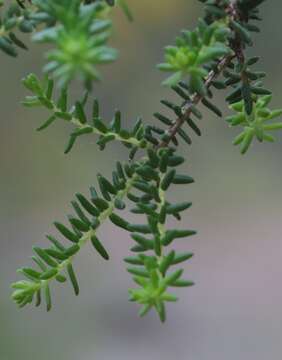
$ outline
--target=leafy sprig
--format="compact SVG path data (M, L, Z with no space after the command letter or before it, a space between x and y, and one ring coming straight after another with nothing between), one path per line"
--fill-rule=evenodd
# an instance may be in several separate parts
M79 0L51 1L47 2L45 1L37 0L36 3L40 11L46 14L50 17L56 20L56 25L52 27L36 33L33 37L34 41L39 42L53 44L55 49L49 51L47 55L48 64L44 67L44 72L53 73L54 78L58 78L59 86L64 86L71 80L77 76L90 88L93 80L99 80L100 76L95 65L108 63L114 61L117 56L117 51L105 45L110 35L111 21L102 18L102 14L106 7L101 3L95 3L87 5L81 5ZM67 15L64 11L68 8Z
M267 141L268 142L274 142L275 139L269 132L280 130L282 129L282 122L272 122L270 121L282 115L282 109L270 110L267 106L270 102L272 98L271 94L266 96L258 97L254 103L254 106L251 114L248 114L245 109L243 101L238 102L230 106L232 110L236 111L236 115L229 116L226 120L232 127L237 126L243 127L243 131L236 137L234 141L234 145L241 145L241 153L246 153L255 137L259 142Z
M117 175L114 180L116 188L107 179L99 175L100 190L104 196L100 197L94 187L90 187L91 196L90 200L81 194L77 194L77 201L73 201L72 204L75 214L69 216L70 228L59 222L54 223L59 233L63 238L71 243L71 246L67 246L55 237L51 235L47 235L47 239L51 242L51 247L44 249L38 247L34 247L35 254L32 258L38 267L37 269L25 267L18 271L28 279L12 283L12 288L15 289L12 297L20 307L22 307L32 302L36 296L36 306L41 305L41 295L43 291L45 298L48 312L52 307L50 285L53 280L64 283L67 279L67 274L73 286L75 294L78 295L79 291L79 285L73 267L73 262L76 255L86 243L91 242L95 249L105 260L109 259L108 253L96 235L97 230L114 212L115 207L122 202L124 197L130 192L134 178L122 179ZM109 192L114 193L111 199Z
M192 93L195 92L205 95L206 91L203 80L208 74L208 70L204 67L207 65L221 57L230 53L230 49L226 46L228 38L230 34L230 29L226 26L224 22L216 22L209 26L202 20L200 20L197 29L193 31L182 31L182 37L176 38L176 46L168 46L165 50L165 63L158 65L159 70L174 72L174 74L164 81L163 85L173 86L177 85L179 81L183 80L188 74L190 78L189 88Z
M182 279L183 269L169 271L174 265L179 264L191 258L194 255L190 253L177 253L173 250L167 251L168 246L175 240L181 238L186 238L196 234L195 230L166 229L166 221L172 216L180 221L182 212L191 207L191 202L173 203L168 202L166 198L166 193L172 185L181 185L194 183L194 180L189 176L179 174L176 168L184 162L184 158L176 155L172 151L165 149L161 149L157 154L154 152L149 152L149 158L143 167L136 170L141 179L132 183L142 196L131 195L130 199L135 205L131 211L136 214L141 214L145 216L146 220L145 224L132 225L128 224L127 227L131 232L131 236L136 245L131 249L138 256L128 257L124 260L131 265L126 269L133 277L134 282L139 286L130 290L130 300L141 304L140 315L144 316L151 308L155 308L159 315L161 322L166 320L165 302L176 302L178 298L167 290L171 287L181 287L192 286L194 282ZM124 227L125 221L120 224Z
M74 105L68 108L68 92L67 88L61 89L57 101L53 97L54 84L53 80L47 80L45 85L33 74L29 74L23 81L24 86L34 94L25 98L23 105L27 107L44 107L52 113L48 118L37 130L40 131L45 130L57 120L62 120L74 126L75 130L71 133L70 138L65 150L65 154L70 151L79 137L88 134L97 135L98 139L97 143L102 151L110 141L121 141L126 147L133 148L145 148L147 143L143 136L145 130L141 119L137 119L135 126L130 132L122 127L120 111L116 111L112 121L107 124L100 116L98 100L94 100L92 110L91 119L87 118L85 108L88 98L87 92L81 101L76 101Z

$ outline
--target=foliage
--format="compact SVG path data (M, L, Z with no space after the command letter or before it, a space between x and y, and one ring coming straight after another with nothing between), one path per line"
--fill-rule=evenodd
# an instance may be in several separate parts
M34 247L34 257L35 267L25 267L18 270L26 279L12 283L14 300L21 308L35 300L36 306L40 305L43 294L48 310L52 309L51 286L54 281L62 283L69 279L77 296L79 292L79 285L73 266L74 260L86 243L91 243L101 257L108 261L110 255L97 235L97 230L108 220L129 233L133 241L132 254L124 258L136 287L129 290L130 300L141 305L140 316L144 315L153 307L163 322L166 317L166 303L178 300L170 288L189 287L194 283L182 277L184 272L182 267L175 270L175 266L190 260L193 253L176 251L171 247L177 239L190 237L196 234L194 230L173 226L170 218L180 222L184 211L191 208L191 201L173 203L167 199L174 186L188 186L194 182L193 178L179 170L186 160L178 152L179 140L191 145L191 132L201 136L198 120L204 117L199 107L200 103L221 118L223 112L213 102L214 90L228 90L226 100L231 110L236 112L225 120L232 126L241 126L241 132L234 142L235 146L240 144L242 153L246 153L255 137L261 142L275 140L268 132L282 129L282 123L270 121L282 115L282 110L269 110L268 105L272 97L270 91L261 84L265 74L252 68L258 63L259 57L246 58L245 49L253 44L251 33L258 32L259 9L264 0L200 0L206 12L194 31L184 30L176 40L176 45L165 47L165 61L157 67L161 70L172 73L164 82L181 98L177 104L165 99L160 102L174 114L170 118L158 112L153 115L160 123L159 127L144 123L142 119L138 117L132 129L125 129L122 124L121 112L116 111L111 122L101 117L99 100L93 99L92 111L89 115L86 106L91 94L93 81L100 79L99 65L115 61L118 52L107 45L112 25L109 17L114 5L119 5L131 21L133 17L124 1L102 0L47 0L18 1L2 8L0 35L0 50L13 57L18 55L17 47L28 49L18 33L32 33L31 40L36 43L47 43L51 49L44 51L47 62L42 71L46 74L42 81L34 74L27 75L23 80L24 85L30 93L22 102L25 107L41 107L48 110L50 116L37 128L40 132L58 121L64 121L73 127L64 153L69 153L78 139L83 135L94 136L100 149L104 150L109 142L118 141L129 150L129 160L123 163L117 161L110 180L98 173L97 178L98 187L90 186L90 197L79 193L71 203L74 213L68 217L68 225L54 222L58 236L48 235L49 247L44 248ZM70 106L68 96L71 81L76 78L80 79L86 92ZM136 223L128 221L125 211L128 202L131 206L130 211L138 217Z
M272 111L266 107L272 99L272 95L267 95L257 99L254 103L254 107L252 113L248 115L245 110L243 101L237 102L230 106L230 108L238 113L236 115L230 116L226 119L230 124L232 126L244 126L243 130L235 139L233 144L237 145L241 144L241 152L244 154L248 149L254 137L256 137L258 141L263 142L263 141L274 142L274 137L266 132L270 131L274 131L282 129L282 123L269 123L271 120L281 116L282 114L282 109Z
M102 19L105 9L105 5L97 3L81 6L79 1L73 1L69 4L68 0L59 2L54 0L49 2L43 1L37 1L39 10L58 24L38 32L34 35L33 40L37 42L55 44L55 49L49 51L47 55L48 63L43 70L48 73L53 73L54 79L58 78L58 82L60 86L64 86L77 75L84 81L88 88L91 86L92 80L99 80L99 74L93 65L106 63L114 61L117 56L116 51L106 46L106 42L110 34L109 30L111 26L111 21Z
M228 46L228 37L231 33L228 27L222 22L215 22L210 25L206 24L203 20L199 20L199 25L195 31L182 31L182 37L176 38L176 46L170 46L166 47L165 52L167 62L162 64L158 65L159 70L176 72L162 84L170 86L177 85L179 81L183 79L186 75L190 75L189 89L192 93L197 92L206 96L206 89L204 85L204 79L208 74L208 69L204 66L231 52Z

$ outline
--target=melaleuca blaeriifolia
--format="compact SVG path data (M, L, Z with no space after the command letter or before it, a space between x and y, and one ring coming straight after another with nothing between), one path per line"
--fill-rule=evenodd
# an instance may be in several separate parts
M102 117L98 100L92 99L92 113L86 112L86 104L92 97L90 90L93 81L99 78L98 65L114 61L117 52L106 45L110 33L111 23L109 16L114 5L120 5L131 19L131 14L124 1L80 0L35 0L31 1L16 1L2 11L0 34L0 48L9 55L17 56L17 47L27 48L15 33L22 32L31 32L33 42L46 42L52 46L45 54L48 62L44 69L47 74L42 81L32 73L24 78L23 84L31 93L22 103L27 107L45 107L50 115L37 129L41 131L61 120L71 124L73 128L66 146L65 153L69 153L78 138L84 135L95 136L99 149L104 150L109 142L118 141L129 150L129 160L122 163L118 161L110 179L98 173L96 186L91 186L89 195L77 193L72 203L73 214L68 217L68 224L54 223L58 235L48 235L49 245L44 248L34 247L34 267L25 267L18 270L26 278L11 285L14 290L12 297L21 308L35 299L37 307L43 294L49 311L51 307L51 284L55 281L61 282L70 281L77 296L79 292L78 281L72 264L83 246L89 242L103 259L108 260L109 255L96 231L109 219L113 224L130 233L133 243L130 256L125 257L128 272L132 275L136 286L129 290L131 300L141 305L140 316L144 315L153 307L163 322L166 317L165 304L178 300L171 288L193 286L192 280L183 278L183 268L176 267L194 256L189 252L179 252L173 249L174 242L181 238L187 238L195 234L194 230L168 225L170 217L180 222L183 212L191 207L189 199L179 203L169 202L167 194L177 186L191 185L194 181L183 169L185 158L178 154L179 140L191 146L193 133L200 137L201 130L197 121L203 117L200 106L204 106L221 118L223 112L213 102L214 90L227 90L227 103L234 113L225 120L232 126L242 126L241 132L234 141L235 145L240 144L242 154L247 151L255 138L259 141L275 141L270 132L282 129L282 123L271 121L281 115L282 110L271 110L267 107L272 97L270 91L263 86L264 73L253 69L260 58L244 56L246 48L253 45L252 32L258 32L259 8L264 0L199 0L204 4L205 12L194 31L184 30L174 45L165 48L165 62L158 66L161 70L173 73L164 81L180 98L178 104L162 99L162 104L172 112L172 116L154 113L155 118L161 123L159 127L138 119L130 129L123 128L121 112L115 111L112 121L108 121ZM74 104L69 104L68 95L72 80L77 77L82 80L86 91ZM131 213L136 214L136 222L128 221L124 211L129 203ZM55 82L59 91L53 92Z

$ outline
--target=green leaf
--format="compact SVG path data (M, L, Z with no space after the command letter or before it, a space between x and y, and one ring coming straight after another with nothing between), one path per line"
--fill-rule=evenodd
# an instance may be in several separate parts
M252 94L251 89L249 84L244 82L242 85L241 92L242 90L242 95L244 102L245 106L245 110L248 115L252 114L253 106Z
M238 22L231 20L231 23L234 29L243 41L250 46L253 44L249 31L241 24Z
M93 246L97 251L105 260L109 260L109 255L104 247L95 235L94 234L91 238L91 242Z
M250 146L252 142L254 135L254 130L252 128L248 128L245 133L245 135L242 142L241 149L241 153L244 154L246 153Z
M86 211L90 214L94 216L99 216L100 212L100 211L95 208L82 194L78 193L77 192L76 196L79 201Z
M112 213L109 217L112 222L112 223L121 228L125 230L129 230L128 229L130 225L127 221L121 218L121 217L114 213Z
M66 238L72 242L77 243L79 241L79 237L62 224L58 222L54 222L54 224L58 231Z
M185 175L176 174L173 179L172 183L175 184L189 184L194 183L194 179L189 176Z
M17 52L9 39L2 37L0 37L0 49L6 53L6 54L10 56L15 57L17 56Z
M87 119L82 105L78 100L75 104L75 112L76 116L79 120L81 124L83 124L87 123Z
M56 120L56 116L54 115L53 115L49 117L47 121L42 124L38 129L37 127L37 131L41 131L47 128L48 127Z
M184 211L192 206L192 203L190 202L182 202L184 203L172 204L166 206L166 212L169 214L173 214L178 213Z
M58 272L59 271L55 268L51 269L43 273L40 277L41 280L48 280L56 276Z
M179 71L172 75L162 82L163 85L166 86L172 87L173 86L177 85L178 83L182 78L182 72ZM164 68L162 68L158 67L162 70L164 70ZM168 70L168 67L167 68Z
M169 171L165 176L162 181L161 186L162 190L166 191L173 182L176 176L176 171L177 170L173 169Z
M45 299L47 308L47 312L49 312L50 311L52 307L52 303L51 298L50 288L48 284L46 284L45 287Z
M133 17L132 13L130 9L125 0L118 0L118 2L123 11L126 16L127 16L128 20L132 22L134 20Z
M50 257L46 252L46 251L38 247L33 247L34 252L48 265L52 267L57 267L57 262Z
M76 277L72 264L68 264L67 267L67 271L71 282L74 290L75 295L78 295L79 293L79 287L78 282L76 278Z

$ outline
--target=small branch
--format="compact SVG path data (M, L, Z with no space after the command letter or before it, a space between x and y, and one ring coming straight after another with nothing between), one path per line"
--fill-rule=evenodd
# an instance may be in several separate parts
M91 130L94 135L101 136L112 136L114 140L121 142L130 144L139 148L144 148L143 144L142 146L142 141L133 136L131 136L127 138L122 136L118 134L113 131L107 131L107 133L103 132L94 126L93 125L89 125L89 123L81 123L81 121L74 115L72 113L70 119L64 119L58 115L55 115L62 113L61 109L59 109L56 105L54 101L51 102L52 109L51 109L56 117L56 118L65 120L66 122L70 123L76 127L77 129L82 131L85 130L89 129L89 134Z
M194 94L191 99L191 101L186 103L185 113L175 121L175 123L167 130L168 138L164 142L160 143L158 147L166 147L175 136L184 123L191 115L193 106L198 105L200 101L204 99L204 96L199 94ZM212 83L228 65L234 57L234 55L229 55L222 58L219 62L215 70L211 70L205 81L205 86L208 90Z
M179 130L185 122L191 115L193 106L199 105L197 104L204 99L204 96L196 93L192 96L191 101L186 103L185 111L183 115L177 119L171 127L167 131L167 135L168 133L167 139L162 142L158 145L158 148L164 147L168 146L168 145L175 136ZM228 55L224 56L218 63L215 70L211 70L206 79L204 85L208 90L212 83L221 73L235 57L242 56L243 51L240 43L236 53L233 45L232 48L236 54ZM236 4L238 0L232 0L225 10L227 15L233 20L238 20L239 16Z
M68 267L72 265L77 253L83 248L85 244L89 242L103 223L113 214L115 207L115 203L116 199L123 199L131 190L135 181L139 179L139 175L135 174L130 178L128 179L123 189L119 191L112 200L108 202L108 206L97 218L97 223L99 224L95 229L91 228L80 238L78 242L74 244L77 248L73 254L69 255L67 259L66 259L61 262L57 262L57 266L52 266L51 270L55 271L49 277L45 279L39 278L35 280L32 278L27 281L19 281L11 285L15 290L13 294L12 293L12 298L17 302L20 307L24 306L32 301L34 294L39 293L43 288L45 291L49 291L49 285L58 275L62 276L62 274ZM47 306L48 312L51 308L51 301ZM44 272L40 274L41 276Z

